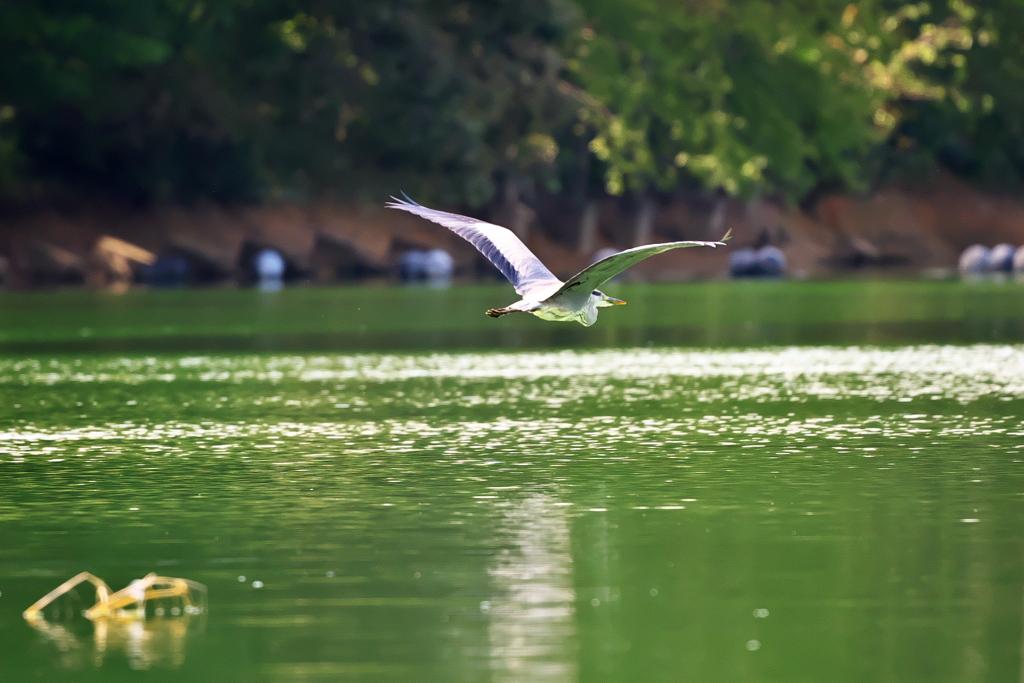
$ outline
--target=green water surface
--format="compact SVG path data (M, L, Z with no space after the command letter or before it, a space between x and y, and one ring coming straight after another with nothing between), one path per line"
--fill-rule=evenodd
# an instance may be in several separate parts
M632 288L633 319L603 315L591 330L510 317L496 321L462 312L461 304L494 306L496 290L304 290L269 299L241 291L135 293L128 297L65 293L1 297L0 417L0 680L335 681L1020 681L1024 608L1024 361L1020 289L938 283L744 284ZM204 583L210 600L205 613L94 625L71 612L32 629L19 613L57 584L86 569L118 588L151 571ZM403 318L358 317L358 302L388 302ZM331 322L309 322L319 308Z
M608 284L605 291L628 301L628 305L602 310L598 324L589 329L576 324L554 325L522 313L495 320L483 314L488 309L517 300L509 285L461 286L448 289L367 287L330 289L296 288L275 292L236 289L131 291L121 295L89 291L0 293L0 352L23 353L82 351L196 351L417 350L481 348L618 347L651 344L697 346L762 346L768 344L901 344L927 342L958 343L1024 341L1024 282L963 283L956 281L885 282L868 280L827 282L752 281L681 284Z

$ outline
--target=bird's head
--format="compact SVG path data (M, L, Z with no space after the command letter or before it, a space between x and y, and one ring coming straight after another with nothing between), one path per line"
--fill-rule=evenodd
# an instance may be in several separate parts
M608 296L598 290L594 290L591 295L599 298L596 305L599 307L608 307L614 305L623 305L627 303L625 301Z

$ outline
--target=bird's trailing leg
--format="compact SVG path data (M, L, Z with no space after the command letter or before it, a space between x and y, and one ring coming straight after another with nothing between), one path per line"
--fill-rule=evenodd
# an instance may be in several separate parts
M491 309L487 310L486 314L491 317L496 318L515 312L531 312L541 308L541 303L525 300L520 300L506 307Z

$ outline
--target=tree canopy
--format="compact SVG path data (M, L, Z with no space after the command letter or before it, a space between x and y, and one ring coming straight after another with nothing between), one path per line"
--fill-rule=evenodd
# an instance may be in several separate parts
M100 197L138 203L336 197L378 199L402 187L432 199L478 206L493 199L504 181L528 179L554 192L612 193L666 191L685 184L741 196L763 191L798 202L824 189L858 191L880 182L919 178L938 164L983 184L1017 184L1024 175L1024 4L1017 0L939 0L931 3L738 0L359 0L0 0L0 197L8 201L61 201Z

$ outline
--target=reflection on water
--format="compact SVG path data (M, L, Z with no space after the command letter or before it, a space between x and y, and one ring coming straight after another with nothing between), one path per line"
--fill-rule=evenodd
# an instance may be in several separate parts
M76 670L91 667L100 667L111 657L125 656L130 668L136 670L156 668L179 668L185 661L186 641L204 631L205 619L203 615L184 614L176 617L156 617L148 619L126 618L101 618L90 622L91 636L73 630L70 623L54 623L41 618L26 621L57 654L55 662L61 669Z
M507 504L503 511L499 532L509 537L510 547L501 549L488 571L493 583L493 598L480 604L481 610L488 615L489 654L494 681L535 681L539 683L568 683L577 680L575 612L569 518L565 507L548 495L535 494Z
M782 401L821 398L865 397L880 400L929 398L971 401L990 394L1009 398L1024 398L1024 354L1018 345L977 345L973 346L923 346L892 349L865 347L793 347L770 350L719 350L639 349L616 351L401 355L384 354L220 357L216 356L99 358L83 366L82 360L65 358L0 360L0 386L85 388L91 383L127 387L152 384L158 398L163 398L161 387L173 389L187 382L202 390L261 387L260 393L244 397L260 412L276 415L291 408L333 409L333 415L362 412L385 405L432 409L455 402L466 407L538 402L552 409L630 381L613 395L619 401L643 401L678 397L681 391L700 401L733 400ZM219 409L234 397L223 393L214 398L208 394L185 397L186 407ZM265 393L261 390L283 383L322 390L317 395ZM485 380L496 380L497 394L479 394ZM384 383L408 382L409 391L390 392ZM49 405L62 405L61 396L48 392ZM121 408L126 411L140 402L127 396ZM17 410L32 410L32 404L14 401Z
M269 295L255 290L210 289L166 291L131 291L120 297L98 292L0 293L0 351L23 353L83 351L184 353L189 350L241 352L340 350L595 347L621 348L647 345L728 346L851 344L980 343L1024 342L1024 287L940 282L779 282L717 282L678 284L621 284L612 293L630 304L608 312L594 329L547 323L528 316L489 319L482 312L510 299L508 286L456 287L445 290L377 287L289 288Z
M126 588L113 592L103 580L88 572L81 572L37 600L22 613L25 621L61 652L61 668L81 668L88 658L96 668L102 665L108 650L123 651L132 669L147 669L157 666L176 668L183 664L185 639L189 631L202 630L199 618L206 613L206 586L184 579L158 576L155 572L133 581ZM93 648L84 648L80 638L72 629L77 621L79 628L86 627L78 617L84 617L93 628ZM82 612L77 587L90 584L95 590L96 603Z
M131 681L127 666L180 666L174 675L192 681L580 681L914 681L1015 680L1020 678L1024 540L1024 346L925 346L897 348L827 347L736 350L641 349L537 353L34 357L0 359L0 396L8 419L0 424L0 625L0 661L11 681L47 677L59 666L81 666L74 677ZM46 647L15 615L61 579L87 568L121 585L149 570L189 577L210 587L210 621L200 637L145 632L161 623L105 624L106 633L49 627Z

